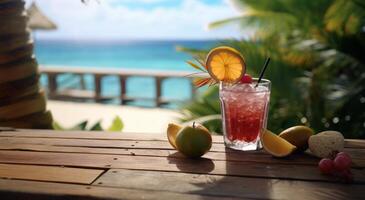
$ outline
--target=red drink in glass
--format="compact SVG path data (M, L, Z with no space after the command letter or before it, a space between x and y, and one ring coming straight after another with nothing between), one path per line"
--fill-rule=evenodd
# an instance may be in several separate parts
M266 80L261 81L258 87L255 87L257 81L255 78L252 83L241 83L233 85L231 84L221 83L220 88L220 97L221 103L224 134L224 140L227 147L240 150L256 150L261 148L260 139L260 134L266 127L269 101L270 97L270 81Z

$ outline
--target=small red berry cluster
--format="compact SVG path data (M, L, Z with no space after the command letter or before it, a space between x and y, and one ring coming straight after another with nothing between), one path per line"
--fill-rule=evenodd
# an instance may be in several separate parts
M321 159L318 165L321 172L322 173L327 175L331 175L337 177L343 181L348 182L352 182L353 180L353 175L351 172L351 167L352 161L350 155L344 152L334 152L332 158L333 159L327 158L325 158Z
M252 83L253 81L252 77L248 74L244 74L241 79L240 82L240 83L244 84L245 83Z

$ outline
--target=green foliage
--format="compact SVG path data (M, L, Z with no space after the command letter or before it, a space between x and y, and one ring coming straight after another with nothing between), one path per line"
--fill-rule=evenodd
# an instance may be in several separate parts
M183 116L180 121L187 123L185 124L190 124L194 121L202 124L207 127L211 131L217 133L222 133L221 121L220 116L220 104L219 100L218 91L219 90L217 86L208 87L206 91L194 101L193 101L186 105L181 108L181 112Z
M278 0L274 1L260 0L232 0L242 14L236 17L211 23L210 28L216 28L231 23L239 23L245 30L249 29L254 31L254 36L245 40L235 40L225 41L221 43L239 49L245 57L248 67L248 72L256 77L266 57L270 56L272 60L265 76L272 81L272 89L268 129L278 132L290 126L303 123L312 127L317 131L332 129L340 131L348 138L365 138L365 58L363 54L365 50L365 3L358 0L323 0L319 1L297 0ZM206 109L209 107L200 99L190 104L191 116L203 117L203 112L196 109L197 104ZM207 52L194 50L193 54L203 54ZM211 113L205 109L204 113Z
M90 131L103 131L103 128L101 126L101 121L99 121L95 123L90 129Z
M98 121L89 128L87 128L89 123L87 120L81 122L77 124L70 128L66 128L60 125L58 122L54 121L53 124L53 129L56 130L72 130L91 131L104 131L104 130L116 132L124 130L123 129L124 125L120 117L118 116L116 116L113 120L111 125L106 129L103 129L101 125L101 120Z

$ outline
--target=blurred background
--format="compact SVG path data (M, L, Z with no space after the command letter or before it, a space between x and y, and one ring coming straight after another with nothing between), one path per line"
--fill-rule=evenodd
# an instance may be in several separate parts
M270 56L272 61L264 77L272 81L272 91L268 126L272 131L277 132L294 125L303 124L310 126L317 131L331 129L340 131L348 138L365 138L365 2L360 0L320 0L316 1L298 0L151 0L91 0L87 1L63 0L26 0L26 7L36 6L55 27L33 29L36 55L42 69L58 67L68 69L77 68L124 69L186 72L195 73L184 61L204 56L210 48L220 45L227 45L238 49L244 56L248 65L248 73L257 77L266 57ZM178 103L168 103L160 106L168 108L169 116L183 121L199 121L217 133L221 133L220 111L217 86L199 88L197 95L193 96L190 80L182 78L165 79L162 85L162 94L164 98L177 99ZM128 106L155 107L154 102L143 98L155 98L156 92L154 79L143 77L129 77L126 90L128 95L142 99L128 102ZM60 89L76 89L95 90L94 78L89 75L78 76L64 75L57 80ZM102 95L108 96L119 95L121 85L116 77L109 76L102 79ZM49 87L47 77L42 75L41 82L45 87ZM117 99L108 99L105 104L120 104ZM127 127L128 115L121 113ZM56 115L56 120L60 119L63 114Z
M239 13L234 10L228 1L220 0L209 1L205 0L200 1L194 0L172 0L168 1L158 0L124 0L88 1L58 0L52 1L39 0L35 1L27 1L27 7L34 3L45 16L57 26L49 29L34 30L34 36L36 43L36 56L41 65L47 67L57 66L68 67L82 67L115 68L149 70L191 71L184 61L191 59L189 54L176 51L179 46L194 48L208 49L221 39L228 38L240 38L240 31L237 26L228 27L223 29L208 30L208 24L215 20L234 16ZM154 96L153 79L143 78L130 78L127 90L130 96L149 97ZM164 83L163 90L166 98L188 99L190 94L189 83L185 80L176 80L172 79ZM106 77L103 91L103 95L117 95L119 88L118 80L114 77ZM130 104L142 106L154 106L153 102L135 101ZM60 83L61 87L77 87L64 76L65 80ZM85 76L86 88L92 90L92 77ZM169 87L165 85L173 85L176 87Z

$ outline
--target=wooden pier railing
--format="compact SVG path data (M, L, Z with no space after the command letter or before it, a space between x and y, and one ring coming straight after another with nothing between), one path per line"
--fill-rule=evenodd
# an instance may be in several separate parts
M122 105L132 101L139 100L154 100L156 107L176 101L176 99L167 99L162 97L162 84L165 79L174 78L180 78L189 79L192 84L192 79L198 77L207 77L201 74L197 75L198 74L191 75L191 72L143 70L118 69L116 68L86 68L78 67L74 68L66 67L50 67L40 67L40 73L48 76L48 97L51 99L85 100L92 99L96 102L100 102L115 98L117 97L110 97L102 96L102 78L106 76L114 76L119 77L120 91L119 98ZM127 79L131 77L152 77L155 81L155 94L153 99L149 98L131 97L127 95ZM92 75L94 78L94 91L67 89L60 90L58 86L57 77L64 74L70 74L77 75L81 77L85 75ZM196 93L195 86L192 86L191 93L192 99Z

